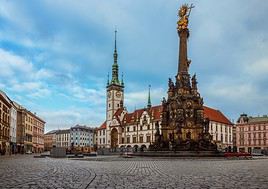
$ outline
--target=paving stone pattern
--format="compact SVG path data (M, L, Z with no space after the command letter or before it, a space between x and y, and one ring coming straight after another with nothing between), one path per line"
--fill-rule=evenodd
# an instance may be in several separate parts
M168 159L146 158L130 158L126 159L115 157L102 157L77 160L45 158L34 158L28 155L19 155L10 157L0 157L0 188L20 188L24 189L29 188L35 189L40 188L55 189L76 188L80 189L93 188L126 188L130 189L135 188L200 188L204 189L229 188L268 188L268 159L248 160L231 160L199 159Z

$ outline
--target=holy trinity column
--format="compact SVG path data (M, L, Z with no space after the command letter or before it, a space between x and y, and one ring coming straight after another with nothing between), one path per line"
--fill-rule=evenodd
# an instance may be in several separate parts
M163 108L161 134L158 134L156 144L160 145L163 147L171 146L178 149L187 150L198 148L207 149L212 145L210 142L211 137L208 131L208 120L204 119L203 100L198 92L196 75L190 76L189 69L191 62L188 58L187 53L187 42L189 35L189 31L188 26L190 13L193 6L183 5L179 10L179 19L177 23L177 30L179 38L179 44L178 71L175 77L175 84L170 78L169 80L168 97L166 101L165 97L162 102Z

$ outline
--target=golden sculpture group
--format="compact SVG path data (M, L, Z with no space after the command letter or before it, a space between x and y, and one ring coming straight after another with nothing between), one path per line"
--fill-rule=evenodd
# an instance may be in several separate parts
M177 21L178 28L177 26L178 31L182 31L183 30L188 29L188 19L190 15L192 7L193 8L195 7L192 5L189 7L186 3L184 6L183 4L179 10L178 15L180 18L178 22Z

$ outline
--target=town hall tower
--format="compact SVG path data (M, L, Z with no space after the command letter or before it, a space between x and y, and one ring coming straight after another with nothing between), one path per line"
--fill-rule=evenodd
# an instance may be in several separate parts
M109 125L109 124L112 120L115 113L119 108L123 108L124 100L124 88L123 75L120 82L119 79L118 75L119 67L117 62L118 58L117 49L117 45L116 36L117 32L115 29L115 42L113 58L114 56L114 62L112 66L112 77L110 81L108 77L107 85L106 108L106 124Z

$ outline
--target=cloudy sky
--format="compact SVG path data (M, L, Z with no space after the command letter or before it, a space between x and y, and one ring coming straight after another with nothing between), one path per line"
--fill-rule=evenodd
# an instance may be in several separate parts
M199 89L206 105L221 110L228 118L236 120L240 113L244 112L254 116L267 114L268 100L268 2L260 0L227 0L223 1L205 0L200 1L156 0L140 0L130 1L120 0L106 1L102 0L74 1L61 0L25 1L16 1L0 0L0 89L6 92L9 97L42 117L47 122L46 131L59 128L67 128L77 123L97 126L101 124L105 118L105 105L107 73L111 71L111 66L113 62L114 30L116 25L118 32L118 46L120 73L124 72L125 90L125 104L129 111L146 106L148 84L152 85L152 101L154 105L160 104L162 97L166 95L168 78L176 76L178 52L178 37L176 32L177 10L182 3L194 3L195 7L192 11L190 19L189 57L192 61L190 70L191 74L196 73L199 84Z

